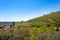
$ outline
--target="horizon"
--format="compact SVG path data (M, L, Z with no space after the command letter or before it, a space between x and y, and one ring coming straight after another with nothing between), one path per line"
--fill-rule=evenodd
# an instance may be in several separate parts
M0 0L0 22L5 22L3 21L9 22L13 21L14 22L19 22L23 20L23 21L27 21L27 20L35 18L41 16L45 14L48 14L52 12L60 11L60 0Z

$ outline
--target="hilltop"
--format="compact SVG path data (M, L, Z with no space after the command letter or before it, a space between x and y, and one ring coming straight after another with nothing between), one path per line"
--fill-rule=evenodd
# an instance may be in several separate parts
M31 27L35 27L48 26L60 26L60 11L56 12L52 12L49 14L43 15L43 16L32 19L25 22L23 22L19 25L22 26L26 26Z

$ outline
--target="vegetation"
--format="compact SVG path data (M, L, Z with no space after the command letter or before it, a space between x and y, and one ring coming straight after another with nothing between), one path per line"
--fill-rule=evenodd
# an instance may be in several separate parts
M57 27L55 28L60 27L60 11L56 12L52 12L51 14L45 15L44 16L32 19L25 22L24 21L19 24L15 25L15 28L14 26L13 31L8 32L4 30L0 31L0 40L60 40L60 31L57 31L53 28Z

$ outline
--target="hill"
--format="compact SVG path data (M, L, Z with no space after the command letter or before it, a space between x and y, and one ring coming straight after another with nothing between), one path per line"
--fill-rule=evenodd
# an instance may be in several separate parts
M35 27L48 26L58 26L59 28L60 24L60 11L56 12L53 12L49 14L43 15L43 16L32 19L25 22L23 22L19 25L22 26L26 26L31 27Z

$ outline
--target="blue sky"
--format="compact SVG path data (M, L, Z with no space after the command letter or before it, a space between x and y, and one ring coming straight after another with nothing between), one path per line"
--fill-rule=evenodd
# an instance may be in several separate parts
M41 16L45 14L47 14L51 12L60 11L60 0L0 0L0 21L19 21L24 20L24 21L37 17Z

